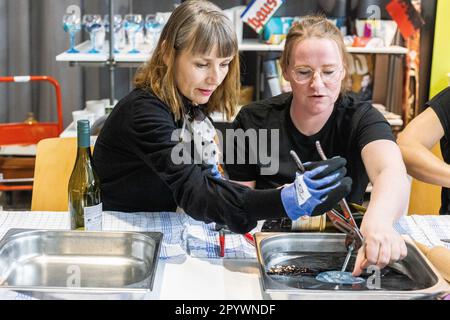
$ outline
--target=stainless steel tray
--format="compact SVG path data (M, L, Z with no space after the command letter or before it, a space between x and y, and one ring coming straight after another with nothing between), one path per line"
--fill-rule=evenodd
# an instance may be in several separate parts
M424 297L429 294L450 290L450 286L413 243L410 238L405 237L409 254L403 261L389 265L383 272L391 270L393 276L389 280L392 286L388 289L379 286L375 289L367 285L351 286L324 284L318 281L313 277L302 276L270 275L266 272L273 266L287 264L302 264L297 267L311 267L306 265L305 261L321 260L336 265L342 265L342 262L335 260L344 258L346 253L344 242L345 234L313 233L265 233L259 232L255 236L263 292L273 299L407 299ZM380 282L389 279L380 277ZM414 284L408 287L410 283Z
M75 294L106 294L116 293L145 294L152 290L153 283L157 267L162 237L162 232L101 232L11 229L0 242L0 288L21 291L30 291Z

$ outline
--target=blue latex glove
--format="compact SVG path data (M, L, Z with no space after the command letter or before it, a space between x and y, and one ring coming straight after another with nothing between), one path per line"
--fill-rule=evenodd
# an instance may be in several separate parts
M282 203L289 218L295 220L302 216L306 215L310 216L319 215L331 209L343 198L350 192L352 180L348 177L344 177L346 173L345 165L346 163L345 159L338 157L329 160L306 163L305 168L307 171L303 174L297 172L295 181L282 189L281 192Z

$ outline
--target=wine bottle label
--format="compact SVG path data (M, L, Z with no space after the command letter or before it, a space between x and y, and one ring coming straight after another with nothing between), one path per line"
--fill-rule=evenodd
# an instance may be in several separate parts
M298 205L301 206L311 197L311 195L304 181L304 179L303 174L296 173L296 177L295 182L295 187L297 198Z
M325 227L325 219L326 219L324 215L316 216L311 217L307 216L303 216L296 220L292 221L292 225L291 229L294 231L323 231Z
M99 204L94 206L84 207L84 220L85 230L88 231L101 231L102 229L102 203Z

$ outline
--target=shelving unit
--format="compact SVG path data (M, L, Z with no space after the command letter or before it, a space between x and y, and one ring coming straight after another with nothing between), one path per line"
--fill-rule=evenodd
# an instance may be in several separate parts
M90 41L86 41L76 46L80 53L73 54L65 52L56 56L56 61L69 63L72 66L80 65L97 67L102 66L109 66L111 75L116 67L137 67L149 59L151 55L150 45L144 43L138 44L138 48L141 52L137 54L128 54L130 48L127 46L118 53L110 53L109 46L109 41L106 40L100 53L94 54L87 53L91 46ZM239 46L239 51L253 51L257 52L256 70L256 88L260 88L261 84L261 75L262 54L266 52L280 52L284 49L284 44L274 45L265 44L257 41L259 39L245 39ZM388 83L392 83L394 76L392 69L393 62L391 57L398 55L404 55L408 53L408 49L400 46L391 46L384 48L371 48L347 47L348 53L363 54L385 54L389 55L389 64ZM386 115L387 121L394 127L401 127L403 123L402 119L388 114ZM115 99L114 94L114 86L111 80L110 87L110 98ZM221 114L213 115L214 121L223 121ZM391 96L391 86L388 86L387 91L388 102ZM259 89L255 98L259 99Z
M118 53L113 53L113 59L109 61L109 41L105 41L101 52L96 54L86 53L91 47L91 41L86 41L76 46L76 49L80 51L80 53L70 53L64 52L56 56L56 61L63 62L67 62L72 66L78 65L87 66L97 66L106 65L112 62L116 66L120 67L122 63L124 67L132 67L137 66L148 60L151 54L148 45L141 44L137 46L141 53L133 54L126 53L130 50L128 46L126 47Z
M398 54L403 55L407 53L409 49L399 46L389 46L391 47L377 48L353 47L347 47L347 51L350 53L356 53L367 54L371 53L378 54ZM244 51L259 51L263 52L266 51L282 51L284 48L284 44L274 45L262 43L257 40L259 39L245 39L239 46L239 50Z
M118 53L114 53L110 45L114 40L112 34L108 33L108 40L105 40L101 53L95 54L91 54L87 53L91 46L90 41L86 41L76 46L80 53L73 54L64 52L56 56L56 61L69 63L70 66L109 67L110 82L109 84L110 92L110 102L112 105L115 98L114 70L118 67L137 67L150 58L151 54L150 45L143 43L136 46L142 53L134 54L128 54L130 48L126 46ZM347 47L348 53L361 54L385 54L389 56L387 96L386 100L389 107L393 99L392 88L389 84L394 82L394 74L393 69L395 56L404 55L408 54L408 49L400 46L391 46L383 48ZM260 100L261 76L261 70L263 55L268 52L281 52L284 47L284 43L277 45L273 45L262 43L257 39L244 39L239 45L239 51L252 51L257 53L256 66L256 100ZM108 0L108 8L110 20L108 24L113 25L114 7L114 0ZM403 123L401 119L388 119L392 126L402 126Z
M390 113L382 113L385 117L387 122L393 127L402 127L403 125L403 121L399 116L389 112ZM210 115L211 119L215 122L227 122L225 115L221 113L217 112L214 113ZM231 123L234 119L234 117L230 119ZM75 132L76 132L74 128L73 130Z
M139 44L138 49L142 52L137 54L128 54L129 47L126 47L118 53L111 53L109 47L109 41L105 41L102 52L98 54L92 54L86 53L90 47L90 41L86 41L76 46L80 53L73 54L64 52L56 56L56 61L67 62L72 66L78 65L87 66L96 66L109 65L111 71L116 67L136 67L150 58L151 53L149 44ZM284 49L284 44L275 45L271 45L258 42L258 39L245 39L239 46L239 51L253 51L257 52L256 70L257 75L256 80L256 87L260 88L260 80L262 56L263 52L280 52ZM398 46L391 46L384 48L371 48L347 47L348 53L365 54L386 54L392 57L396 55L406 55L409 49ZM394 76L391 69L392 62L392 58L390 58L389 78L388 83L392 82ZM111 95L112 101L114 100L113 83L111 83ZM390 96L390 87L388 87L388 101ZM259 90L257 90L256 98L259 99Z
M56 56L56 61L82 64L87 63L108 63L109 45L109 41L105 41L102 52L97 54L91 54L87 53L91 46L90 41L86 41L76 46L76 48L81 52L74 54L65 52ZM142 52L137 54L128 54L129 47L126 47L118 53L113 54L114 61L117 63L142 63L148 60L151 54L148 44L139 44L138 49ZM245 39L239 46L240 51L276 52L280 52L284 49L284 44L274 45L261 43L256 39ZM384 48L371 48L347 47L347 51L350 53L371 54L369 53L378 54L405 55L408 51L408 49L400 46L392 46Z

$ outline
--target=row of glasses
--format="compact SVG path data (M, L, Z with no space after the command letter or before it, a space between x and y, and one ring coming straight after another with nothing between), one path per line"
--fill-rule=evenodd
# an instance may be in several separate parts
M79 17L73 13L64 15L63 20L63 29L70 34L70 48L66 53L78 53L74 46L76 33L80 31L82 26L89 33L92 47L87 53L99 53L96 36L103 26L108 33L110 30L109 15L105 15L104 20L100 15L94 14L88 14L84 15L81 21ZM122 27L126 32L132 49L127 53L135 54L140 52L136 47L136 34L142 30L144 25L142 15L138 14L126 14L123 20L121 15L114 15L113 20L114 52L119 53L118 44L123 37L121 37ZM158 39L164 24L164 19L154 14L148 14L145 19L145 27L147 31L147 41L154 47Z
M92 14L87 14L83 16L81 20L77 14L73 13L63 15L63 27L64 31L68 32L70 36L70 47L67 53L79 53L79 50L75 49L75 37L76 33L80 31L82 26L83 26L90 36L92 47L87 53L99 53L96 47L96 37L97 33L101 30L102 26L102 19L100 15Z

